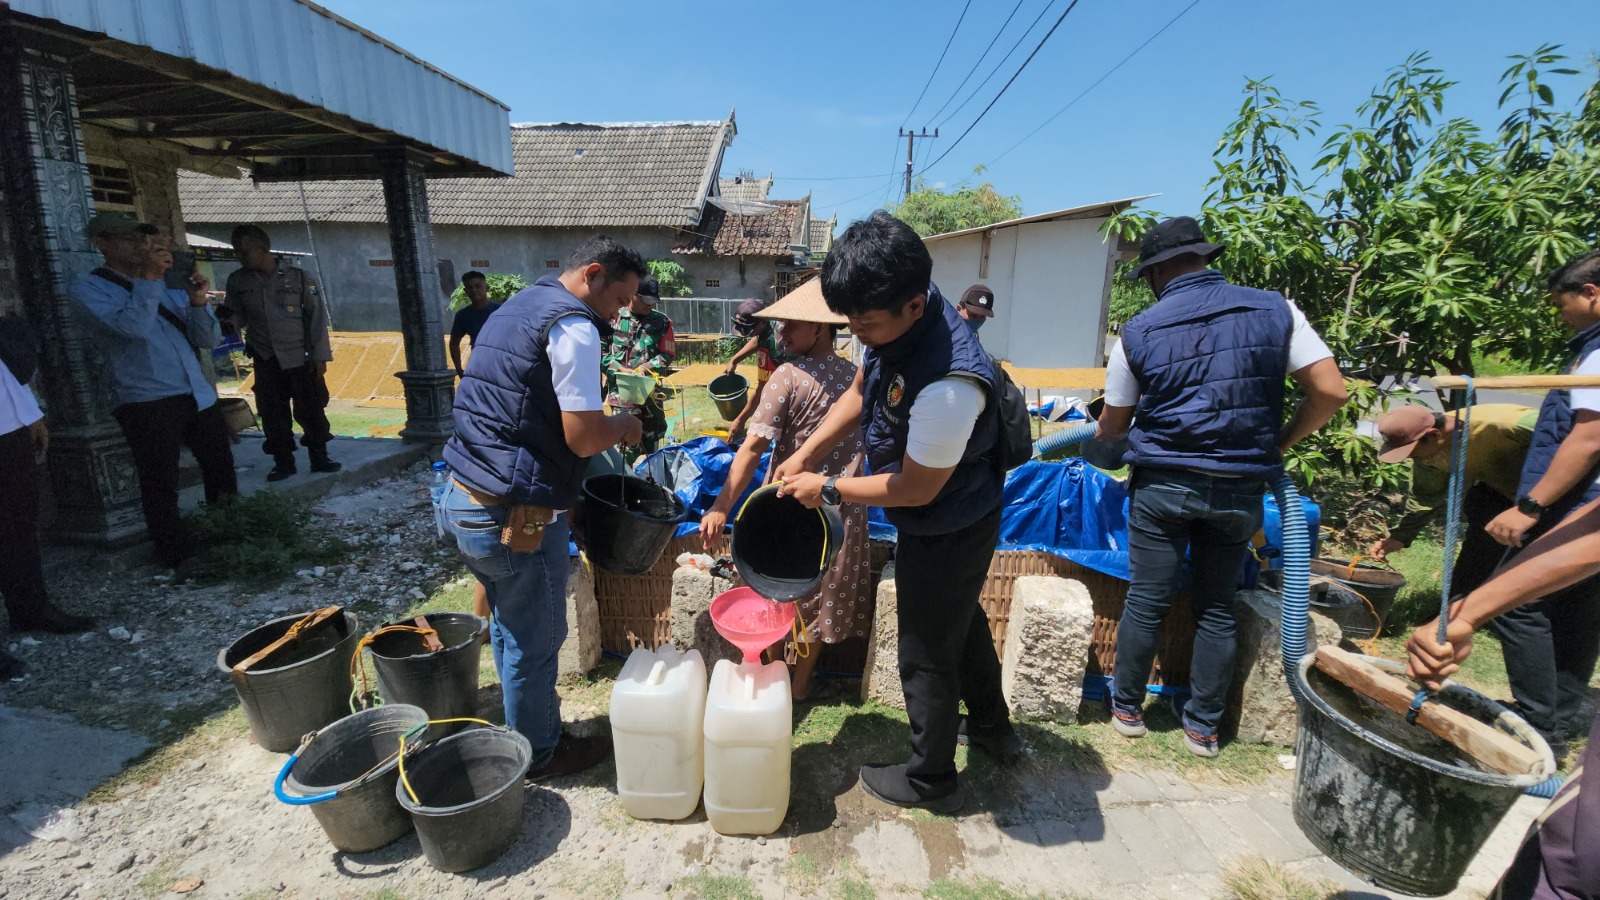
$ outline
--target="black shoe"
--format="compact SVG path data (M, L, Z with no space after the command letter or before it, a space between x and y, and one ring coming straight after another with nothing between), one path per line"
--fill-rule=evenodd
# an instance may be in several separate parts
M96 625L92 618L69 613L47 603L41 610L11 616L11 626L13 630L22 632L33 631L57 634L70 634L91 630Z
M601 763L612 754L612 738L608 735L589 737L576 737L563 734L549 761L541 768L529 771L526 777L528 781L533 782L579 773Z
M860 769L859 776L862 787L869 795L883 802L903 808L918 808L944 815L952 815L963 806L964 794L958 779L953 777L935 788L923 789L914 784L906 772L906 763L888 765L867 765Z
M970 724L970 717L963 715L959 721L957 733L957 744L973 746L1002 761L1010 761L1018 758L1025 754L1027 747L1008 719L1000 726L988 728L973 728Z
M28 666L22 661L0 648L0 682L7 681L25 676L28 672Z
M289 478L297 473L295 458L292 454L280 454L275 457L275 465L265 479L269 482L276 482Z
M308 448L310 459L310 468L313 473L333 473L342 470L342 463L331 460L325 447L318 448Z

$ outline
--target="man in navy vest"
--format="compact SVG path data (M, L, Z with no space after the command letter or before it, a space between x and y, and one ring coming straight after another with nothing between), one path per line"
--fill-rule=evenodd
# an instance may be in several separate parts
M848 228L830 250L822 272L822 290L829 309L848 318L851 332L868 349L853 385L806 443L775 470L784 492L810 506L846 502L882 507L899 531L895 574L898 589L899 667L911 729L912 756L907 763L864 766L859 773L863 788L875 798L899 806L953 813L963 803L953 755L960 736L1001 759L1015 757L1023 751L1000 688L1000 666L979 597L998 538L1004 472L997 451L999 424L991 361L964 320L931 282L932 259L919 236L906 224L880 211ZM863 425L871 475L829 479L811 472L814 456L858 424ZM969 713L963 724L957 708L963 700Z
M638 443L643 429L639 418L605 415L600 353L612 318L632 299L647 268L639 254L606 237L593 237L573 251L562 274L545 276L510 299L484 323L464 371L454 410L455 433L442 454L454 473L442 505L459 551L483 588L492 612L491 645L502 688L506 724L527 737L534 749L528 775L535 780L582 771L606 758L610 740L563 736L556 685L558 652L567 634L565 595L569 568L567 511L578 499L587 459L615 445Z
M1588 578L1534 603L1506 612L1490 622L1501 640L1513 698L1524 717L1548 739L1559 757L1565 753L1567 738L1585 727L1581 706L1600 651L1600 578ZM1517 548L1557 524L1581 504L1600 496L1600 389L1550 390L1542 405L1522 471L1516 505L1488 523L1487 533L1507 548ZM1572 355L1566 374L1600 376L1600 250L1576 258L1552 273L1546 281L1550 297L1564 323L1577 333L1569 344ZM1507 549L1508 558L1520 551Z
M1283 473L1282 452L1326 423L1347 399L1344 382L1331 353L1297 308L1278 293L1231 285L1207 264L1224 249L1207 241L1193 218L1181 217L1159 222L1142 240L1139 265L1129 277L1145 279L1159 302L1129 321L1107 364L1105 405L1097 439L1110 442L1128 434L1130 584L1118 631L1112 707L1114 727L1129 738L1144 736L1143 707L1159 630L1188 558L1190 598L1197 627L1190 674L1192 697L1177 712L1188 750L1212 758L1219 753L1217 734L1231 681L1236 647L1233 600L1249 540L1262 525L1264 492ZM1284 424L1285 376L1291 377L1306 395L1295 414Z

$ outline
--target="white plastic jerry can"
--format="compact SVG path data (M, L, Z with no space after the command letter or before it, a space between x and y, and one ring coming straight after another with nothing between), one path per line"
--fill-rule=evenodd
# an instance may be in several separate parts
M610 701L610 719L613 735L619 799L628 814L639 819L679 820L692 815L699 804L703 780L702 725L706 696L706 669L698 650L680 653L669 643L654 651L642 648L632 651L615 682Z
M792 717L788 669L781 661L763 665L720 660L713 670L705 707L705 810L710 825L719 833L766 835L778 830L786 815L790 792Z

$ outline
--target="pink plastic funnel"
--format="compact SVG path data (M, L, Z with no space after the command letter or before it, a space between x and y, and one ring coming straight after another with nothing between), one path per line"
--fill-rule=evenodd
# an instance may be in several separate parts
M714 627L723 637L742 651L745 662L759 664L761 652L791 633L796 612L793 603L779 603L763 597L747 586L725 591L713 599L709 611Z

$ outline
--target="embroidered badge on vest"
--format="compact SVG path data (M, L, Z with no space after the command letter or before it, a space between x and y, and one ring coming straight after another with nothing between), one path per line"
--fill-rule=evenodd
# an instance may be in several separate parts
M904 397L905 391L905 379L903 375L897 374L891 381L887 393L887 403L890 408L898 407Z

